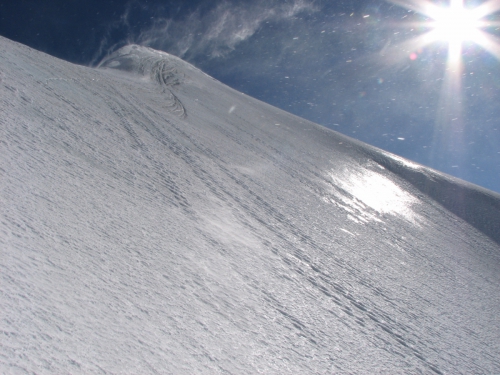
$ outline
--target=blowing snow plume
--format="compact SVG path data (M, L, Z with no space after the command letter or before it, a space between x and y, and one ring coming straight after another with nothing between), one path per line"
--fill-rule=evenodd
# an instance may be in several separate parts
M313 1L307 0L294 0L289 2L257 0L250 3L223 1L199 7L181 18L163 16L166 11L158 6L154 14L150 8L136 1L128 2L125 13L108 28L108 36L101 41L101 45L91 64L95 63L102 54L114 50L116 41L111 43L113 32L121 28L127 36L126 40L130 42L145 45L169 52L186 60L190 60L201 57L205 59L223 57L235 49L238 44L253 36L264 23L289 20L304 12L314 13L318 10ZM133 29L131 19L143 14L153 14L140 29ZM143 12L142 7L147 7Z
M1 245L2 252L0 372L5 373L368 373L500 373L500 290L500 245L487 229L500 222L500 196L383 152L265 104L226 87L180 59L143 47L129 46L104 61L98 70L72 65L0 37L0 90L2 142ZM461 216L458 204L468 213Z

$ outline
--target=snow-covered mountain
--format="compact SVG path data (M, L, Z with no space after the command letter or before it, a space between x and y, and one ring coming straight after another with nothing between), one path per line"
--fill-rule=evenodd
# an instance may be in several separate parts
M420 373L500 373L500 196L394 156L294 116L232 90L174 56L142 47L128 45L106 59L95 69L69 64L0 37L1 215L0 373L74 374L221 373L241 374Z

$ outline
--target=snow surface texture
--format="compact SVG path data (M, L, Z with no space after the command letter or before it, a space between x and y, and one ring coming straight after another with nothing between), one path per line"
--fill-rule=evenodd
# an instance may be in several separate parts
M227 373L235 374L412 373L500 373L500 223L499 196L396 157L296 117L234 91L171 55L131 45L110 56L96 69L72 65L0 37L1 221L0 373L66 374Z

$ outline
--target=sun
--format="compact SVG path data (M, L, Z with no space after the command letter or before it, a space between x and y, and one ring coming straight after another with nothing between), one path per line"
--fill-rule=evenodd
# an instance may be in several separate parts
M499 22L490 22L483 20L488 16L497 12L500 10L500 0L489 0L474 8L468 8L464 6L463 0L450 0L449 7L443 7L427 0L387 0L390 2L397 5L414 11L431 19L433 21L419 22L418 26L430 30L412 41L413 44L420 47L437 42L448 43L448 61L449 65L458 64L462 54L462 50L464 42L469 42L477 44L492 54L500 61L500 46L496 39L483 29L500 26Z
M435 20L429 24L432 30L430 36L430 40L440 41L448 43L448 58L451 65L456 65L461 57L463 43L467 41L479 44L482 36L481 28L485 26L480 22L481 14L465 8L462 0L451 0L450 6L446 8L430 7L427 11L428 15Z
M435 39L454 44L462 43L466 41L474 41L478 36L482 25L476 17L473 11L464 8L462 1L452 1L449 8L439 9L440 10L431 16L436 20L431 25L434 29Z
M443 6L441 1L432 2L428 0L387 0L387 1L420 15L424 16L425 20L418 22L407 21L396 25L413 31L422 31L415 37L393 46L382 53L385 64L390 64L405 61L408 65L408 59L415 62L416 66L425 67L426 59L419 60L419 55L425 48L429 54L434 49L425 47L435 44L437 45L436 53L440 55L440 45L445 45L448 51L442 79L439 85L441 91L436 108L435 129L433 139L433 147L437 148L439 144L449 143L449 139L453 139L454 145L463 144L464 140L460 137L464 132L466 118L464 110L467 99L461 84L466 76L467 60L466 55L478 57L476 44L500 60L500 42L497 35L500 28L500 22L492 20L491 16L500 11L500 0L488 0L476 7L464 6L464 0L450 0L448 6Z

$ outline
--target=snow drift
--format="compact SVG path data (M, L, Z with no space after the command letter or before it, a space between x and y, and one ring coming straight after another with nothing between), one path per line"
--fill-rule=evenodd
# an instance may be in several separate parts
M180 59L145 47L127 46L105 59L97 69L72 65L0 37L1 223L0 372L5 373L93 373L116 374L149 373L500 373L500 196L386 153L272 107L226 87Z

